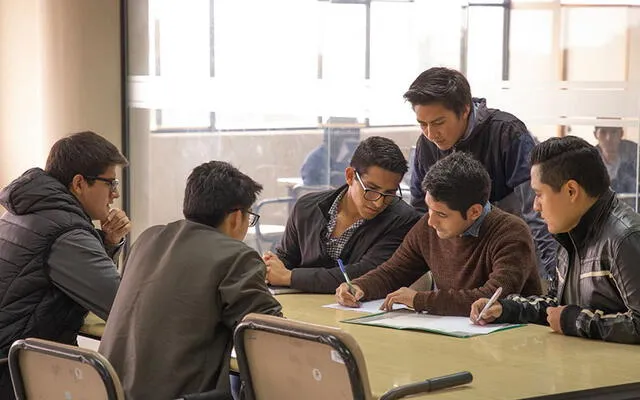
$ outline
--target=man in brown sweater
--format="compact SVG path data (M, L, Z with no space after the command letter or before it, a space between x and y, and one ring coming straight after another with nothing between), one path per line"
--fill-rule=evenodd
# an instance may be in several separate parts
M424 178L423 185L428 212L409 232L400 246L389 260L363 276L352 281L354 295L345 282L336 291L337 301L344 306L358 307L358 301L385 298L382 309L390 310L394 304L399 303L412 307L417 311L426 311L432 314L467 316L472 303L479 298L491 296L499 287L503 287L502 296L514 293L526 295L541 293L541 286L537 270L533 240L527 225L519 218L491 206L488 201L491 183L489 175L482 165L468 154L461 152L456 152L435 163ZM432 271L434 283L432 290L418 292L407 287L427 271Z

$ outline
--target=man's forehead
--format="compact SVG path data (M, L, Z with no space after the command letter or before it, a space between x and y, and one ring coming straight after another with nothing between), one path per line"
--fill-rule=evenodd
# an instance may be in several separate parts
M429 207L429 208L434 210L434 211L446 213L451 211L451 210L447 205L446 203L437 201L436 199L431 196L429 192L427 192L425 197L425 201Z

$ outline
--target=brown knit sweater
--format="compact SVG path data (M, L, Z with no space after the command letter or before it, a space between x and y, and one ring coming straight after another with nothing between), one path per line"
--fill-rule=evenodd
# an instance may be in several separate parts
M471 303L482 297L491 297L498 287L503 287L502 298L510 294L536 295L541 293L541 285L537 271L533 240L527 225L519 218L493 207L483 221L477 238L470 236L440 239L434 229L427 225L427 215L420 219L409 232L400 246L389 260L368 273L352 281L365 291L365 300L379 299L404 286L408 286L430 269L438 290L418 292L414 299L413 307L417 311L427 311L431 314L469 316Z

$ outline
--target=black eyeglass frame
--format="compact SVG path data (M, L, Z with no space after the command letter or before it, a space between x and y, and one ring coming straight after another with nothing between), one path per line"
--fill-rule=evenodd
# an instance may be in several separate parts
M234 208L228 212L241 211L248 213L250 217L249 218L249 227L254 227L257 223L260 218L260 215L251 211L239 208Z
M119 179L115 178L107 178L96 176L86 176L82 176L87 180L96 180L101 181L107 183L110 187L111 192L113 193L117 192L119 187L120 183Z
M356 177L362 188L364 192L363 197L365 200L374 202L379 200L380 198L384 197L383 204L390 205L395 204L397 201L402 200L402 191L399 185L397 188L400 194L399 195L395 194L390 194L382 193L378 191L371 189L367 188L362 181L358 171L355 172ZM373 193L377 195L375 199L369 198L366 196L370 193ZM390 198L392 200L386 200Z

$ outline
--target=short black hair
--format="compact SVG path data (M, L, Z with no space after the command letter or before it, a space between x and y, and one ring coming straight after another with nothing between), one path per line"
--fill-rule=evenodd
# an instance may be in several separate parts
M227 162L219 161L212 161L202 164L193 169L187 180L183 205L183 213L186 219L216 228L222 223L227 214L238 209L246 213L264 187Z
M377 166L381 168L404 176L408 169L407 161L402 152L396 143L390 139L378 136L372 136L360 142L355 150L349 165L361 174L364 174L369 167L373 166Z
M610 179L605 165L596 147L593 146L583 139L573 136L551 138L535 146L531 154L531 166L539 165L541 182L548 185L557 193L561 188L568 180L574 180L592 197L598 197L606 192L610 185Z
M435 67L422 72L414 81L410 86L409 90L403 96L405 100L410 102L413 107L417 105L427 105L435 103L439 103L447 109L453 111L459 119L467 107L471 107L472 101L471 91L469 83L465 76L460 72L453 69L442 67Z
M489 198L491 187L491 179L484 166L471 155L461 151L457 151L438 161L429 169L422 183L422 189L437 201L445 203L450 209L460 212L463 218L466 219L466 214L470 207L475 204L485 205Z
M62 183L65 187L69 187L75 175L79 174L86 177L102 175L110 166L127 166L129 162L116 146L100 135L91 131L83 131L60 139L51 147L46 163L45 172Z

